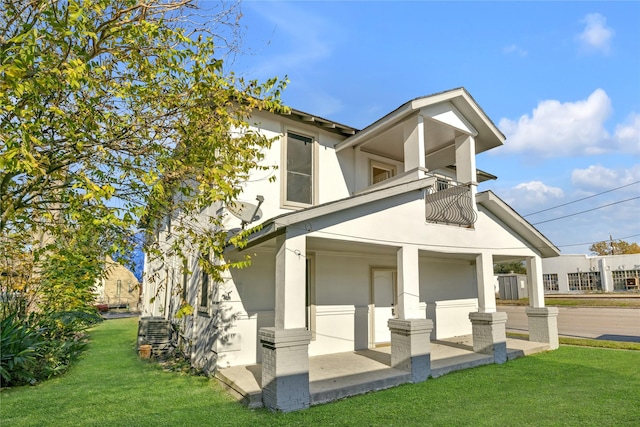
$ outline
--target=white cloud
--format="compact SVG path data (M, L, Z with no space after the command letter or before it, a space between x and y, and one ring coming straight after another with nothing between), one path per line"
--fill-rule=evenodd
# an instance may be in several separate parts
M503 49L503 53L508 54L515 54L521 57L523 57L527 56L528 52L523 48L517 45L513 44L506 46Z
M507 137L504 149L499 151L510 152L518 152L522 151L531 152L543 157L555 157L602 154L608 150L607 145L610 141L610 137L603 125L612 112L611 102L605 91L597 88L586 100L562 103L556 100L547 100L540 102L530 115L525 114L516 121L504 118L499 121L499 127Z
M614 138L614 142L620 151L630 153L640 153L640 114L633 113L630 114L625 123L618 124L615 129Z
M561 188L549 186L540 181L531 181L518 184L512 188L501 193L501 196L506 202L517 210L529 210L535 207L539 207L553 201L561 200L564 196L564 192Z
M571 179L573 185L585 191L598 191L611 189L640 181L640 163L628 169L611 169L598 164L589 166L585 169L573 169ZM629 187L633 190L637 191L637 187Z
M584 31L577 36L584 50L591 52L600 52L606 54L610 53L610 46L614 33L613 29L606 26L606 18L599 13L587 14L582 21L585 25Z

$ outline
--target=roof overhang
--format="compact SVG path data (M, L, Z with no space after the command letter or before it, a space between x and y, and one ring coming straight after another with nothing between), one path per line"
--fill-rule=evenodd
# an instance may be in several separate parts
M346 198L274 217L260 224L255 232L251 233L248 237L246 247L251 247L270 239L284 232L288 226L303 223L316 218L384 199L413 191L420 191L432 184L433 180L426 178L408 182L404 182L397 185L367 192ZM228 246L227 250L232 249Z
M393 128L409 117L415 114L422 114L432 120L437 121L453 128L460 132L469 134L476 138L476 153L480 153L496 147L502 145L506 138L485 113L469 93L463 87L415 99L406 103L359 132L339 143L335 147L337 151L362 145L375 136L387 131ZM437 107L444 104L451 106L447 111Z
M540 253L543 258L555 257L560 255L560 250L547 238L494 193L490 191L485 191L476 195L476 202L488 210L505 224L529 242Z

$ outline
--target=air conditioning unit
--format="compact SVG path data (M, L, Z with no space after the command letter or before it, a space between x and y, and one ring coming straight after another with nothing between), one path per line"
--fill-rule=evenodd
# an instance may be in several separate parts
M148 344L152 346L152 354L157 356L169 354L174 349L171 343L172 329L170 322L162 317L147 317L140 319L139 323L137 344L138 350L142 344L143 345Z

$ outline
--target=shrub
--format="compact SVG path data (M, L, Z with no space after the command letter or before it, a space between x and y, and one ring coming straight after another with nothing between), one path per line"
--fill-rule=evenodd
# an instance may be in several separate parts
M1 323L0 375L3 387L32 384L62 373L80 356L87 346L87 339L84 330L102 320L96 313L77 311L70 312L32 313L26 322L18 321L14 315L5 318Z
M11 315L0 321L0 382L3 387L31 383L35 383L37 380L34 373L38 364L38 359L42 354L45 344L44 340L39 332L31 327L29 324L16 319L16 315Z

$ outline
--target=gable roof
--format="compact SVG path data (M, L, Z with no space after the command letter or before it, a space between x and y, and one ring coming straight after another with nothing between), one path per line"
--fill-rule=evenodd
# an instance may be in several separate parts
M429 179L420 179L393 186L363 193L338 200L280 215L267 220L259 225L258 230L250 234L248 238L248 247L258 244L271 239L277 235L283 233L287 227L341 211L413 191L420 191L432 183ZM485 208L506 225L517 233L538 250L543 258L559 256L560 252L556 246L533 226L490 190L476 194L476 203Z
M372 136L392 127L413 114L417 114L421 110L435 105L450 102L472 126L477 131L476 140L476 154L502 145L506 138L464 87L458 88L417 98L407 102L354 135L335 145L336 151L340 151L346 148L358 146Z
M532 225L490 190L476 194L476 202L487 209L500 220L527 240L532 243L533 246L538 249L543 258L560 256L560 251L554 244Z

